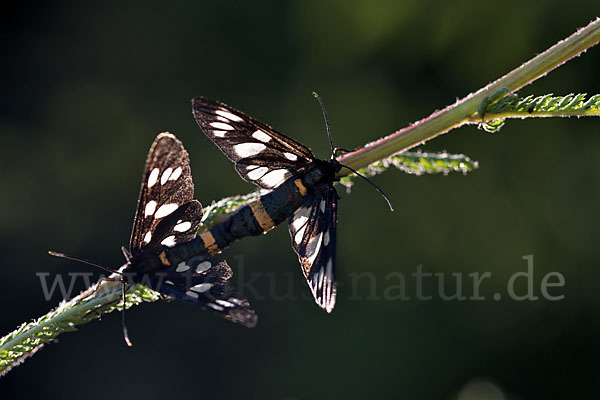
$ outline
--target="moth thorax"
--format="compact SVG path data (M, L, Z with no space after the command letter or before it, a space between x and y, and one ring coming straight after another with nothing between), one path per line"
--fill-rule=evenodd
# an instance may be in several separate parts
M304 183L309 187L313 187L319 184L324 183L330 183L334 181L336 172L340 168L338 163L334 160L327 161L315 160L315 167L305 174Z

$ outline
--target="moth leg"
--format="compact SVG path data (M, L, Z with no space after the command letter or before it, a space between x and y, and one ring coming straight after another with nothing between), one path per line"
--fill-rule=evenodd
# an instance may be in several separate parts
M120 282L124 279L121 277L116 277L112 278L108 277L104 277L100 279L96 285L96 287L92 293L92 297L93 295L97 295L95 294L100 291L102 282L106 281L109 282Z

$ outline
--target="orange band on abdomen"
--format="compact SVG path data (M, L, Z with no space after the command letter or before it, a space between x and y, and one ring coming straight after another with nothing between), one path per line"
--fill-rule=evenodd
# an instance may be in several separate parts
M210 230L206 230L199 234L202 241L203 241L204 247L208 249L209 253L213 255L218 253L221 251L220 250Z
M252 201L248 204L251 209L253 214L259 225L265 233L271 229L275 226L275 223L265 209L260 199Z

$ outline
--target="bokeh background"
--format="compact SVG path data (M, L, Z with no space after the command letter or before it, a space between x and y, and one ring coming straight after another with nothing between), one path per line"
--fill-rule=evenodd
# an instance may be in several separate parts
M258 327L249 330L219 319L189 304L157 302L136 307L126 314L134 348L124 346L119 314L109 315L57 340L0 380L1 398L169 398L332 399L387 398L426 399L520 399L577 398L597 390L600 351L599 264L600 120L590 118L509 121L500 133L492 136L467 126L425 144L423 150L464 153L481 163L474 173L415 177L392 170L374 179L392 199L397 211L391 214L378 194L363 182L357 182L350 196L341 192L338 238L339 299L335 311L328 316L312 303L300 271L285 227L233 245L224 254L243 281L257 274L258 298L248 293L260 317ZM123 262L119 247L128 241L145 155L156 133L167 130L177 134L190 152L197 197L202 203L254 190L201 132L191 116L190 99L200 95L225 101L310 146L317 155L327 159L329 151L320 110L310 91L317 90L325 100L337 147L355 148L403 127L489 83L583 26L600 13L598 2L542 2L420 1L334 1L283 2L131 1L20 3L5 4L0 26L2 50L0 112L0 335L48 311L61 301L60 294L46 302L36 273L95 272L92 267L49 257L45 251L55 249L117 267ZM520 92L524 94L600 93L600 48L594 48ZM545 274L560 271L567 284L551 292L566 296L560 301L492 300L493 293L505 293L508 279L528 266L522 257L533 254L535 295ZM462 273L465 295L472 295L468 273L493 274L482 285L483 301L442 301L434 279L427 280L423 292L434 295L431 301L417 301L412 275L420 264L424 272L445 273L448 294L456 291L449 274ZM400 272L406 276L408 301L377 299L389 285L388 274ZM353 285L353 275L372 272L376 292L367 278Z

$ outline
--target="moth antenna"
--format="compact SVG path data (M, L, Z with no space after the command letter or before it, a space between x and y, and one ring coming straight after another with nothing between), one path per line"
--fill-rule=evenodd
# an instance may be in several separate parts
M125 322L125 310L126 306L125 297L125 281L123 281L122 284L122 300L123 304L122 313L122 324L124 339L128 347L134 346L133 345L129 338Z
M391 211L393 212L394 210L390 200L386 194L373 182L368 178L352 168L346 165L340 163L340 165L348 169L354 173L355 174L363 179L371 185L383 196L387 203Z
M312 92L313 96L317 99L321 107L323 115L325 122L327 133L331 150L332 158L335 158L335 152L336 150L333 145L331 136L330 127L324 105L322 100L318 93ZM340 165L350 170L358 176L365 180L371 185L383 196L392 212L394 211L393 207L389 198L378 186L365 176L361 174L352 168L340 163Z
M90 261L82 258L73 257L73 256L66 255L63 253L56 252L52 251L48 251L48 254L55 257L67 259L74 261L79 262L93 266L104 270L111 273L115 273L122 276L122 273L116 270L111 269Z
M331 157L334 158L335 149L333 145L332 140L330 129L330 127L327 116L325 108L322 100L318 93L314 92L313 91L313 95L318 101L322 110L323 116L325 121L326 129L330 146L331 150Z
M116 270L111 269L90 261L85 259L71 256L61 253L53 251L47 251L52 256L57 257L79 262L100 268L108 272L117 274L123 277L122 273ZM122 324L124 337L125 341L130 348L133 345L129 338L126 327L125 322L125 280L122 280L122 300L123 304L122 313Z

